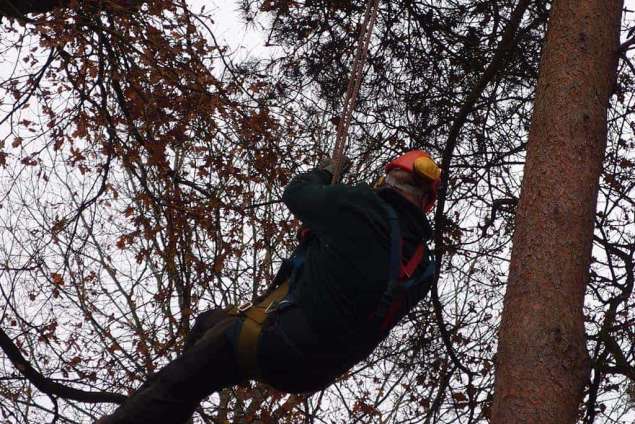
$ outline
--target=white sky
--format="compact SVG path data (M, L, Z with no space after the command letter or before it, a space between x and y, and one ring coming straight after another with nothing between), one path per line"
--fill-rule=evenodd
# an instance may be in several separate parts
M265 32L256 30L252 27L249 29L241 19L236 0L223 1L213 0L209 1L201 0L189 0L188 3L194 6L194 10L199 10L201 6L205 5L206 10L213 12L216 17L214 30L219 42L224 42L229 46L236 49L245 49L248 55L262 55L267 48L264 46ZM624 0L624 7L626 11L623 17L627 18L630 21L635 20L635 0Z
M210 11L215 18L215 24L212 29L217 39L220 44L225 44L231 48L231 51L236 53L234 60L242 59L247 56L258 56L262 57L272 53L274 49L265 47L265 38L266 34L261 23L247 25L242 18L236 1L222 1L214 0L210 1L200 0L192 0L187 3L192 5L194 11L198 10L205 4L206 11Z

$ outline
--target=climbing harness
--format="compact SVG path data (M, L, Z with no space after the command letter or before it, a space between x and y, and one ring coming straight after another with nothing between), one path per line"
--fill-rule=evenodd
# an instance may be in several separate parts
M243 322L239 334L237 347L239 368L247 375L260 376L257 355L257 343L263 326L270 312L274 311L288 293L289 286L288 281L285 281L259 303L254 306L251 302L240 306L230 311L230 315L237 315L243 317Z
M243 321L238 338L237 349L238 362L240 369L248 376L261 376L257 355L258 340L264 324L270 314L291 305L293 301L289 294L290 283L296 276L303 264L309 236L304 235L292 256L284 261L274 280L273 285L280 283L277 287L256 304L249 302L229 310L229 314L243 318Z
M348 134L348 130L356 104L358 94L363 77L362 73L368 56L368 49L379 6L379 0L370 0L367 4L354 59L352 73L348 82L346 94L344 99L342 112L337 126L336 139L333 156L335 163L335 171L332 178L332 183L336 183L341 175L344 152L346 145Z

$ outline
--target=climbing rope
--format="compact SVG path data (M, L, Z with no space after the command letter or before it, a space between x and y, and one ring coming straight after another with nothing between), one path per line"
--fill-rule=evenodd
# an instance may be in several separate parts
M348 136L348 131L357 99L363 76L363 70L367 59L369 43L377 16L379 5L379 0L369 0L366 6L365 15L363 20L355 54L351 76L349 80L343 104L342 112L338 123L336 135L336 141L332 157L335 163L335 171L332 179L332 183L337 182L341 174L343 158Z

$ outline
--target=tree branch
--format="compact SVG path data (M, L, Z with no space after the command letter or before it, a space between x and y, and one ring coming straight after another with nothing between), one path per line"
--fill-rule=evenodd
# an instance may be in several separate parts
M610 367L604 366L602 371L621 374L635 382L635 367L631 366L628 360L617 342L610 336L607 334L602 336L602 340L615 361L616 365L615 367Z
M44 376L32 367L9 336L0 328L0 347L4 352L15 367L24 377L40 391L50 396L57 396L66 399L89 403L112 403L121 404L126 400L126 396L120 394L107 392L90 392L77 389L58 383L51 379Z

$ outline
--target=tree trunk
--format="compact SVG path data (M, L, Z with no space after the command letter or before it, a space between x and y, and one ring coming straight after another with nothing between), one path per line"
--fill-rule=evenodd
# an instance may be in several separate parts
M39 14L49 12L58 7L67 7L72 4L71 0L0 0L0 17L5 16L20 18L28 14ZM83 3L85 7L88 7L95 10L107 10L111 9L120 10L136 10L145 0L112 0L103 2L95 1L79 0L79 3Z
M589 371L583 319L583 305L591 254L598 185L606 143L607 129L606 117L609 99L615 82L622 0L554 0L540 68L533 120L530 131L522 191L517 213L508 287L506 292L498 347L493 424L517 424L521 423L560 424L575 423Z
M22 0L0 0L0 16L9 16L18 17L30 13L41 13L50 11L56 7L66 5L69 1L55 0L42 0L38 1Z

